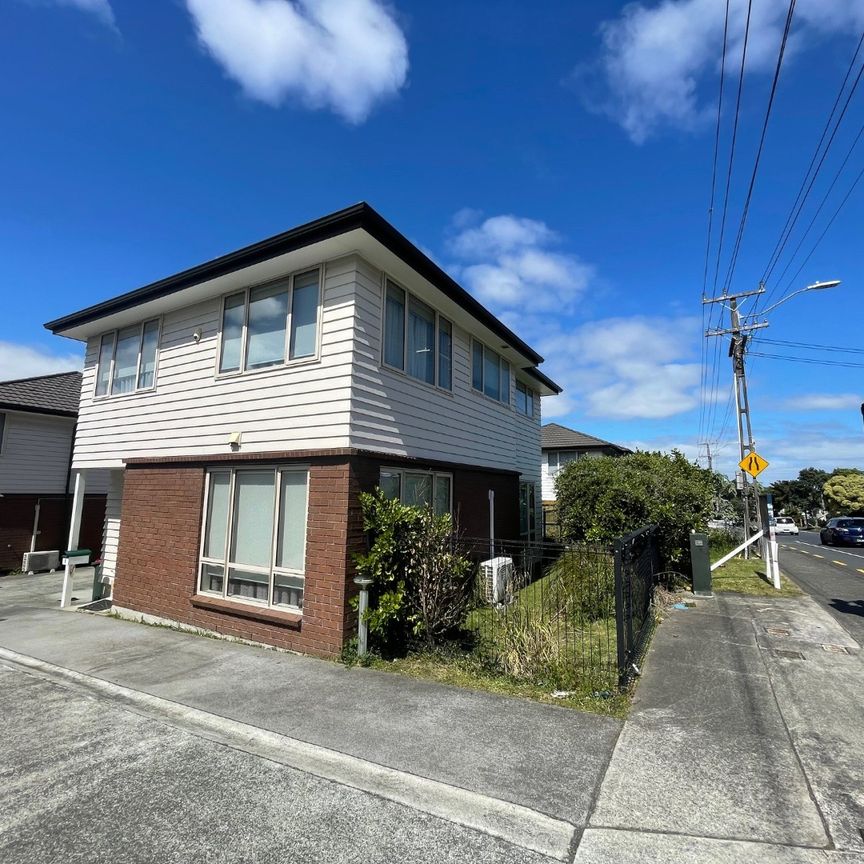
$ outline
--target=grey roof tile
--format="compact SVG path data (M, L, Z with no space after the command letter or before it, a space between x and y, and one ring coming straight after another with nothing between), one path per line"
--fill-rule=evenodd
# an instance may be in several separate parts
M83 373L75 371L0 382L0 409L8 409L74 416L78 414Z
M541 426L541 449L590 448L612 448L624 453L630 453L629 449L605 440L573 430L556 423L551 423Z

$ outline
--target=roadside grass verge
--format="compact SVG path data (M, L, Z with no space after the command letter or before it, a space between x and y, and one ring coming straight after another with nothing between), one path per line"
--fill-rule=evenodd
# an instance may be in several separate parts
M712 572L712 587L715 592L731 592L753 596L775 597L780 596L789 597L802 595L802 591L781 572L781 589L777 592L766 575L764 562L758 558L744 559L737 556Z
M471 689L533 700L619 718L627 715L631 695L618 689L617 648L612 560L606 555L567 555L548 565L540 578L513 592L510 602L497 606L479 604L466 615L461 640L434 647L414 645L405 656L388 659L370 655L364 665L379 669Z
M365 665L374 669L460 687L471 690L488 692L503 696L521 698L623 719L627 716L630 705L630 694L618 692L617 688L587 692L567 691L565 696L555 697L551 689L530 682L518 680L502 674L497 668L476 654L443 648L408 653L406 657L387 660L369 654Z

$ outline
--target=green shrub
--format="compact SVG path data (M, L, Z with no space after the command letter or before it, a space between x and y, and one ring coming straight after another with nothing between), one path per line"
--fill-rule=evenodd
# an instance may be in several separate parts
M373 536L369 552L355 558L357 575L371 579L370 607L366 614L370 635L376 648L386 655L403 652L412 640L423 640L429 647L454 634L462 626L469 607L473 565L463 553L450 514L437 516L428 508L411 507L385 497L380 490L360 495L365 530Z

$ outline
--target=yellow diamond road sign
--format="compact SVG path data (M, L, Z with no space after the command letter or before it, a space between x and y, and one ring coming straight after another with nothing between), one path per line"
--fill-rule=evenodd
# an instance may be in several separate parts
M768 466L768 462L756 452L752 452L739 462L739 467L755 478Z

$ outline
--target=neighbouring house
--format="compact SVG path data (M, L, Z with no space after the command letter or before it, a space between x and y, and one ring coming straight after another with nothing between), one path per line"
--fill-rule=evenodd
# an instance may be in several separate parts
M113 581L113 604L120 614L145 615L299 651L333 656L353 632L353 556L366 548L358 494L380 487L386 494L453 513L464 535L530 540L539 518L540 450L540 398L561 390L537 368L543 359L368 205L359 204L46 324L53 333L86 342L85 369L73 465L77 496L85 494L90 471L110 469L103 573Z
M80 372L68 372L0 382L0 571L21 569L24 553L35 551L64 551L66 547L71 502L70 485L72 452L83 376ZM103 525L105 512L105 473L94 474L89 493L84 499L79 542L91 550L95 559L101 554Z
M542 462L541 467L542 489L542 501L544 505L554 505L556 499L555 480L562 469L569 463L585 458L597 458L601 456L621 456L633 452L627 448L555 423L549 423L542 426L541 435Z

